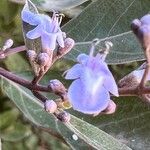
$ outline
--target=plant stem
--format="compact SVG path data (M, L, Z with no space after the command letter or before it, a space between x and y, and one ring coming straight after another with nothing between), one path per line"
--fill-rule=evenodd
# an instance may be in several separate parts
M16 75L0 67L0 75L1 75L6 78L10 80L23 86L33 91L37 91L48 92L52 92L52 90L46 86L38 85L34 85L29 81L19 77Z
M144 87L145 87L146 82L149 74L150 72L150 48L148 47L147 49L146 47L145 54L147 62L144 74L141 81L139 85L140 90L141 89Z
M26 50L26 47L24 46L18 46L20 47L10 48L12 49L7 49L4 51L0 51L0 58L4 58L8 56L16 53L21 52Z

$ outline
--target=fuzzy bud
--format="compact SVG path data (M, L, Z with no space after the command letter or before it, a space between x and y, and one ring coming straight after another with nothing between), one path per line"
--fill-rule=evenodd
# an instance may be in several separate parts
M44 107L46 111L50 113L54 113L57 109L57 104L52 100L48 100L44 103Z
M48 87L51 88L54 93L63 97L63 99L66 94L66 88L64 86L59 80L55 79L54 80L50 80Z
M50 60L50 58L48 54L46 53L40 53L37 58L37 63L41 66L46 66Z
M145 69L146 65L146 63L145 63L141 65L137 70L133 71L129 74L127 75L118 82L118 87L120 88L124 88L137 87L140 83L142 79ZM150 103L150 94L143 94L141 93L139 97L145 102ZM147 80L150 80L150 78L149 76Z
M28 50L26 54L28 58L32 63L33 60L34 62L37 56L36 52L33 50Z
M70 114L64 111L62 112L61 112L56 115L59 120L65 123L70 121L71 117L70 119Z
M75 43L73 39L69 38L66 38L64 42L65 47L63 48L60 47L57 52L57 55L64 55L68 53L73 47Z
M133 22L131 24L131 28L141 43L144 49L148 48L149 46L150 48L150 14L148 14L144 16L139 20L137 19L133 20Z
M8 39L8 41L7 39L2 49L3 50L5 50L11 47L12 47L13 43L13 40L12 39Z
M136 35L137 33L137 32L139 28L141 25L141 23L139 19L134 19L131 24L131 28Z
M132 72L121 79L118 83L118 87L121 88L135 87L138 86L141 80L141 76L139 74L137 70L136 70Z

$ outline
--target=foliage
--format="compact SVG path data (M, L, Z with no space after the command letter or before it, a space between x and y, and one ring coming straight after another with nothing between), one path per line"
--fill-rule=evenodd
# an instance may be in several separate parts
M115 99L118 109L115 114L108 116L102 115L95 117L83 115L72 110L73 109L67 111L71 114L71 122L65 124L59 121L52 115L45 112L41 103L27 90L10 81L5 78L1 77L0 83L1 87L0 110L0 137L2 140L2 147L4 150L11 149L26 149L41 149L44 144L44 149L69 149L69 145L73 149L87 149L91 148L89 145L96 149L99 149L124 150L132 148L138 150L143 149L148 150L150 146L149 133L149 119L150 107L141 102L139 98L131 97L119 98ZM143 60L144 58L143 52L140 45L130 29L130 22L135 18L139 18L149 12L150 2L149 0L124 0L120 1L110 0L96 0L92 1L87 1L91 3L82 10L81 14L67 22L62 29L69 36L76 40L76 45L70 53L66 55L64 61L57 62L54 66L46 75L41 82L45 84L51 79L57 78L64 82L65 85L70 84L62 78L61 74L72 64L76 61L76 56L83 52L87 53L92 40L98 37L101 41L97 47L97 51L104 46L104 41L110 41L113 43L113 47L106 61L110 64L120 64ZM1 0L1 6L4 8L0 10L0 31L1 35L0 40L1 46L5 39L12 37L16 45L20 45L23 44L23 40L21 28L21 21L19 15L21 6L18 5L7 0ZM31 80L33 76L29 65L24 55L16 54L8 58L0 65L27 79ZM68 10L80 5L87 0L74 1L68 0L60 1L56 1L56 3L52 0L53 4L49 9ZM57 133L59 133L67 143L67 146L62 139L58 143L58 140L40 129L36 128L37 125L46 129L50 129ZM36 1L38 0L33 0L42 10L47 10L46 4L47 6L46 0ZM120 73L121 68L115 66L116 73ZM72 138L75 133L79 137L77 141ZM15 107L14 103L24 115L23 117ZM53 99L55 95L51 94L46 95L52 99ZM31 46L37 46L35 41ZM128 70L123 70L124 74ZM9 100L13 102L12 104Z

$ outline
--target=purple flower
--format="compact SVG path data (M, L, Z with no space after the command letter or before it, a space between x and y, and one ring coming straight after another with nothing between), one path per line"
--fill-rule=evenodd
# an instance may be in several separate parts
M49 16L48 16L41 14L35 14L24 8L22 11L21 16L23 21L30 24L30 25L37 26L34 29L28 32L27 32L26 36L30 39L35 39L41 37L42 45L43 49L47 49L54 50L56 46L56 43L58 43L60 47L64 48L64 43L63 34L60 28L60 24L59 17L54 13L51 19Z
M111 93L116 96L118 96L118 89L115 81L111 73L108 68L106 63L102 60L102 56L98 53L95 57L84 54L80 54L77 59L79 63L79 64L74 65L71 69L68 70L66 75L65 78L68 79L72 79L74 80L70 86L68 90L68 97L70 102L75 110L79 111L86 114L96 114L101 112L107 108L109 104L110 100L110 93Z

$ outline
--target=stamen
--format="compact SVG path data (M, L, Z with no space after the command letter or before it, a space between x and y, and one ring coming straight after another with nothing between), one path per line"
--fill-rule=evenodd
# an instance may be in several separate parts
M96 45L98 45L100 41L98 38L94 38L96 39L93 39L90 50L89 56L93 56L94 54L95 49Z
M60 13L59 16L59 26L61 24L62 20L63 16L64 17L66 16L62 13Z
M105 60L105 59L109 52L111 47L113 46L113 43L110 41L105 41L105 48L104 48L100 50L99 51L100 55L101 53L101 59L104 60Z

